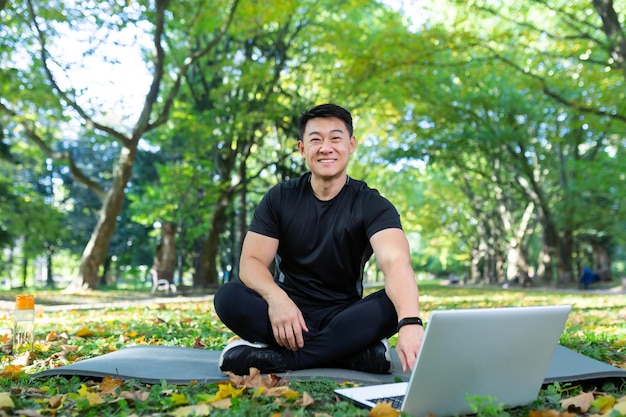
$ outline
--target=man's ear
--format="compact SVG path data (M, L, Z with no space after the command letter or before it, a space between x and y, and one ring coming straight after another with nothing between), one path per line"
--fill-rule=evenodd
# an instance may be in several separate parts
M304 154L304 145L302 141L300 139L297 143L297 147L299 151L303 156Z
M350 139L350 154L352 154L356 149L356 145L357 145L356 141L356 137L354 136L353 135Z

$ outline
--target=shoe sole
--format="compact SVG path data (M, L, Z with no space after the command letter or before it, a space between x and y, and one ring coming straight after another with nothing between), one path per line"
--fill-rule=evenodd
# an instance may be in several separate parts
M230 350L237 347L242 346L247 346L255 348L265 348L269 347L269 345L262 343L255 342L251 342L241 339L240 340L236 340L227 344L227 345L222 351L220 355L218 363L218 367L221 369L223 362L225 353Z
M393 371L393 363L391 353L391 347L387 338L385 338L381 340L381 341L385 347L385 358L388 362L389 364L389 368L388 373L392 373Z

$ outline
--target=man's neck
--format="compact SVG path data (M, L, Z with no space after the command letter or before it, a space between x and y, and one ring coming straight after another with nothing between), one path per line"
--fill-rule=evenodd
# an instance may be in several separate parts
M311 186L315 196L320 200L327 201L332 199L339 194L339 193L347 183L349 181L349 177L344 173L343 175L330 179L326 179L313 176L311 178Z

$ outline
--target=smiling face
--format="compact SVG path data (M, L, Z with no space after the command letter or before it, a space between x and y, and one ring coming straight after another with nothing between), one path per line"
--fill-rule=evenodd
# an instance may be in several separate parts
M298 149L303 156L314 178L330 181L334 179L345 181L346 170L350 155L354 152L356 145L355 137L351 136L345 123L336 117L319 117L308 120L302 138L298 143Z

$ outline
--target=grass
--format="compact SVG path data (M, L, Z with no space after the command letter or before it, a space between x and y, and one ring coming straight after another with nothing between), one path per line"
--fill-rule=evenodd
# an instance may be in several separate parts
M125 291L91 292L75 297L52 291L37 291L37 304L78 303L92 308L52 309L38 312L36 320L36 343L34 355L30 360L4 355L0 360L0 415L109 416L177 416L196 415L227 416L367 416L368 412L336 398L332 392L338 385L330 380L292 381L283 387L274 387L267 383L253 389L238 390L234 384L207 384L173 385L164 383L153 385L114 380L92 381L58 377L34 380L28 376L44 369L68 364L130 346L148 344L193 347L199 345L211 349L221 349L232 335L220 322L214 313L211 300L177 302L173 299L151 300L146 292L136 293ZM615 366L626 368L626 296L622 294L595 294L588 292L441 286L438 282L421 282L420 286L423 317L428 320L429 312L436 309L571 304L573 309L561 339L561 344L575 351ZM555 384L544 387L536 402L527 407L504 411L498 405L479 398L470 399L480 417L500 415L523 416L548 410L558 416L562 411L560 400L566 398L576 398L583 391L596 390L596 398L607 397L615 402L626 395L626 380L612 380L596 387ZM7 340L7 330L11 325L11 314L0 310L0 336ZM574 415L592 415L601 409L597 405L584 412L579 409ZM12 300L13 294L4 294L5 299ZM619 411L612 409L613 415L619 415ZM129 299L135 302L123 304Z

